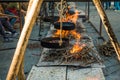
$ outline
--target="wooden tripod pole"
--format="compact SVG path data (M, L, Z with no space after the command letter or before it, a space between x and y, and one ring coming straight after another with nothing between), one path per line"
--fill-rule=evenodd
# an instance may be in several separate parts
M120 47L116 37L114 33L110 23L105 12L103 8L100 0L93 0L93 2L95 5L99 14L103 24L109 37L112 44L115 50L118 57L118 60L120 60Z
M27 44L28 44L28 40L30 36L31 32L35 22L40 9L41 5L43 1L44 0L31 0L29 1L33 1L32 5L29 10L29 14L28 12L25 19L25 23L19 39L15 52L14 56L13 57L12 64L11 62L10 68L8 72L6 80L12 80L16 79L16 77L18 74L20 67L21 63L22 63L26 48Z

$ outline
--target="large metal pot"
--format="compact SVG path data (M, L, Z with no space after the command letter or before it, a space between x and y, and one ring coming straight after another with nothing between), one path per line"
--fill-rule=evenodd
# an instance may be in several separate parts
M62 22L62 30L74 30L75 28L75 24L71 22ZM60 29L60 22L56 22L55 24L54 22L54 26L56 29Z
M47 16L43 18L43 21L46 22L55 22L59 20L59 16Z
M59 45L60 38L58 37L45 37L47 38L43 38L41 41L41 45L42 47L55 49L64 48L68 46L69 44L69 39L65 38L62 38L62 42L63 40L62 45Z

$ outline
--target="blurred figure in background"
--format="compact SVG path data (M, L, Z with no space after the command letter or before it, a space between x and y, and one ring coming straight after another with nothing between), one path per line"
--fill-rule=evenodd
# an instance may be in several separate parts
M10 20L10 22L13 27L17 20L18 22L20 20L19 15L20 17L20 12L21 14L22 25L23 27L24 21L24 17L26 14L26 12L23 8L25 7L21 7L21 10L19 10L19 3L15 2L14 3L10 2L12 3L3 3L4 7L4 13L10 15L14 16L18 16L18 19L14 17L13 16ZM22 4L21 6L23 6Z
M10 24L9 19L10 18L6 15L2 13L4 11L2 7L2 5L0 5L0 33L3 37L5 41L9 41L10 39L8 38L13 37L15 37L19 34L12 28L14 27ZM11 34L11 36L7 36L6 34L6 30L10 32Z
M111 3L109 0L108 2L104 2L104 4L105 6L104 5L105 9L110 9Z
M2 6L4 10L4 13L10 15L14 16L18 16L17 8L18 8L16 3L2 3ZM15 23L16 23L17 19L17 18L18 17L11 17L9 20L10 23L13 27Z
M6 33L4 28L0 20L0 36L1 34L4 40L4 42L8 42L13 41L13 39L9 37Z
M120 1L114 1L114 4L115 10L120 10Z

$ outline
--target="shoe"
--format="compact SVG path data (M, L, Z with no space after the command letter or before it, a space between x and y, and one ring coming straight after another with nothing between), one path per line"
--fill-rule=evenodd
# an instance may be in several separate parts
M5 31L5 34L7 34L11 35L12 33L8 31Z
M11 38L5 37L4 40L4 42L12 42L14 40Z
M12 33L12 37L15 37L19 34L16 32L14 33Z
M8 37L12 35L12 33L8 31L5 31L6 38L7 37Z

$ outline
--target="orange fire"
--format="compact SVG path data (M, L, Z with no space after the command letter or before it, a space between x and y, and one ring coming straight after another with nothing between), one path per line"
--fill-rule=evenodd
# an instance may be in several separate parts
M62 18L62 22L70 22L68 21L75 23L75 25L78 18L78 15L79 13L77 9L75 12L75 14L71 15L67 13L65 18ZM62 37L68 37L69 33L70 34L76 39L80 39L81 35L80 37L80 33L79 35L75 30L70 31L64 30L62 30ZM53 38L54 37L59 37L60 35L60 30L57 30L54 34ZM60 21L59 19L58 23Z
M72 15L68 13L66 13L66 16L62 18L62 22L72 22L76 24L76 22L78 18L79 11L77 10L75 10L75 14ZM57 21L60 22L60 19Z
M81 35L80 34L75 31L77 30L66 31L68 30L62 30L62 37L65 38L63 37L68 37L69 34L73 36L77 41L73 46L70 51L70 54L74 55L75 58L79 58L81 56L77 53L80 52L85 46L85 44L80 45L78 41L79 39L80 41ZM62 22L73 22L75 25L78 18L78 15L79 13L77 9L75 12L75 14L71 15L68 13L66 13L66 17L64 18L62 18ZM60 35L60 30L57 30L54 34L53 38L54 37L59 37ZM59 19L58 22L60 21Z
M65 30L62 30L62 38L68 37L69 31ZM53 37L59 37L60 35L60 30L58 30L54 33Z
M70 33L73 37L74 36L75 39L80 39L81 37L81 35L74 30L70 31Z
M74 30L70 31L66 30L62 30L62 38L68 37L69 33L70 34L76 39L80 39L81 37L81 35ZM60 30L58 30L54 33L53 37L59 37L60 35Z
M76 24L76 22L78 18L78 15L79 13L77 9L75 12L75 14L71 15L67 13L66 16L66 20L72 22Z
M74 54L80 52L85 46L85 44L79 45L81 44L76 43L72 48L70 51L71 54Z

